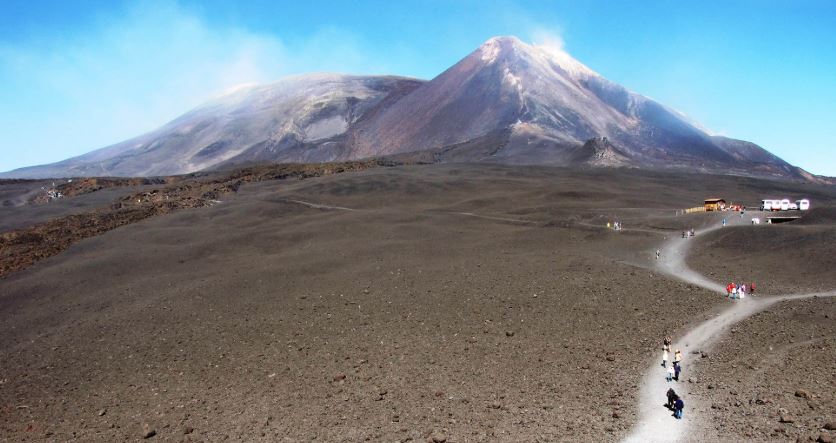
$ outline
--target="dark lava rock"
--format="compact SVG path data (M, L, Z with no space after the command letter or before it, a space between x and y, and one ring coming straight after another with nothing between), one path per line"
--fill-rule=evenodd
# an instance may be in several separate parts
M795 396L808 399L812 397L809 392L803 389L799 389L795 392Z
M820 433L816 441L816 442L821 443L832 443L832 437L828 434L830 433L823 432L821 433Z
M826 423L823 428L827 430L836 430L836 422L832 422L832 421Z
M142 426L142 432L141 434L143 439L147 439L152 437L156 435L156 431L152 428L150 424L146 423L145 422Z

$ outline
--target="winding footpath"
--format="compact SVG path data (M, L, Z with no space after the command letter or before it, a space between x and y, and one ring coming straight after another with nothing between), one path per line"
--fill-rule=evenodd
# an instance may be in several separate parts
M695 414L694 401L684 397L686 404L685 414L682 420L673 419L671 411L664 407L667 389L672 386L665 381L665 370L661 365L661 345L657 357L653 359L653 363L646 373L639 392L639 420L628 437L623 441L632 443L659 442L672 442L694 440L701 440L696 436L687 437L691 429ZM690 351L704 349L732 325L780 301L819 297L836 296L836 290L822 293L811 293L754 298L750 297L735 301L720 314L695 326L679 338L674 340L671 350L678 349L682 351L685 366L690 370L696 366L698 360L687 360L692 355ZM661 248L661 258L656 260L656 270L672 277L704 288L725 295L725 286L711 280L688 267L685 260L689 248L694 240L676 237L666 241ZM722 228L721 223L717 225L697 231L697 236Z

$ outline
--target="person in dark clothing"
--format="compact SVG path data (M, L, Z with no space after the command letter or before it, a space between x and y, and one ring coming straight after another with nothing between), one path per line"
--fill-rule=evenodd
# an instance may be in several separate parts
M668 390L666 394L667 398L667 402L666 407L669 409L673 410L675 401L679 398L675 391L672 388L668 389Z
M674 380L679 381L679 377L681 369L681 366L679 362L674 362Z
M681 419L683 414L684 404L683 400L681 398L677 398L674 403L674 415L677 419Z

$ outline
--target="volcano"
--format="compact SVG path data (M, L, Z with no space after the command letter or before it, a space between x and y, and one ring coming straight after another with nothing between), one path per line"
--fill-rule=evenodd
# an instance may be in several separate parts
M393 76L353 76L334 74L312 74L288 78L269 85L243 87L208 102L150 133L62 162L10 171L0 176L19 178L84 176L145 176L178 174L266 162L321 162L385 156L429 158L436 162L480 162L581 167L616 167L671 169L809 181L824 180L786 162L753 143L713 135L682 114L606 79L559 48L525 43L515 37L494 37L438 76L429 81Z

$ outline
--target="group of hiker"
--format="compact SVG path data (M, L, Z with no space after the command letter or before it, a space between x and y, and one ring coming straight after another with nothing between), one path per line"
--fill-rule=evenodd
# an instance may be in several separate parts
M727 298L732 299L743 299L748 294L754 296L756 287L754 282L750 283L748 286L745 284L738 285L731 281L726 287L727 294Z
M687 238L694 237L695 233L695 231L692 227L690 230L686 231L682 231L682 238Z
M607 228L609 228L619 231L622 229L622 226L620 222L616 221L615 221L611 223L609 221L607 224Z
M673 361L671 366L667 365L672 342L671 337L667 336L663 341L662 352L663 350L662 361L662 367L666 369L666 379L668 382L677 381L678 383L681 370L682 354L678 348L674 353ZM674 417L681 420L684 407L684 402L671 387L667 392L667 401L666 406L670 409L674 411Z
M684 402L675 391L673 388L669 388L666 394L667 400L666 407L674 411L674 417L681 420L684 407Z

